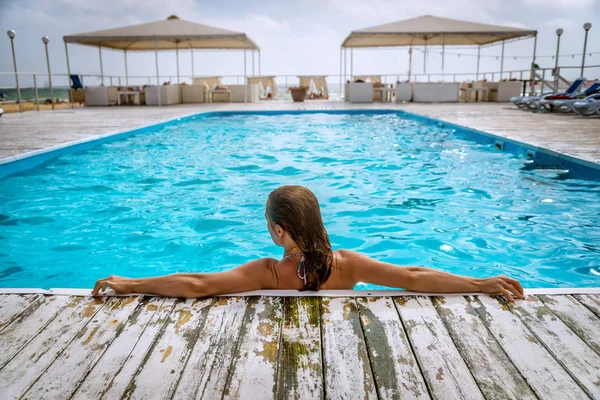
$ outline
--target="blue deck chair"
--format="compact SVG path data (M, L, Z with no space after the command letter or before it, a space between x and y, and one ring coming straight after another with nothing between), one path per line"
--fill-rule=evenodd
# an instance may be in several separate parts
M83 89L83 86L78 75L70 75L70 78L72 83L71 88L75 90L78 89Z
M554 111L559 111L565 107L568 111L575 111L573 105L576 102L581 101L584 99L594 99L600 96L600 82L595 82L581 93L577 93L570 95L571 99L554 99L542 98L539 102L539 107L551 112Z
M526 108L537 109L537 102L542 99L542 97L553 95L566 94L568 95L573 94L583 85L587 79L584 77L580 77L573 81L569 87L563 92L557 92L547 93L543 95L537 96L519 96L513 97L509 100L520 108Z

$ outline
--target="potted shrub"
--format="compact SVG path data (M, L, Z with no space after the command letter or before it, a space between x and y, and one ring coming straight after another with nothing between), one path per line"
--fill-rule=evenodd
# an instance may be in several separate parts
M291 94L292 98L294 102L302 102L305 100L306 94L308 90L308 87L304 86L300 86L296 87L290 87L289 90Z

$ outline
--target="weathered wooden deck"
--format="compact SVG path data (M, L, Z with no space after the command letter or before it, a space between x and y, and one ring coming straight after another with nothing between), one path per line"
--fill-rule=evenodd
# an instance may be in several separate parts
M34 294L0 294L0 398L97 399L131 398L148 399L235 398L252 399L275 398L339 398L536 399L571 399L600 398L600 295L531 295L513 307L490 296L312 297L226 297L187 301L154 297L93 298Z

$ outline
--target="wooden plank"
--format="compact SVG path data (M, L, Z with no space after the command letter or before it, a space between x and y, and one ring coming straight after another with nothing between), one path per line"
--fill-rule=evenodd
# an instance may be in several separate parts
M509 398L528 399L533 399L537 398L525 380L490 333L481 319L471 306L473 298L469 296L450 295L432 299L433 303L444 322L460 354L467 364L486 399L505 399Z
M240 334L240 340L225 388L223 399L247 398L252 399L265 399L274 397L275 392L277 357L282 315L282 299L278 297L253 297L248 299L248 305L247 310Z
M373 371L380 397L385 398L418 399L426 399L430 398L428 390L409 342L393 300L389 297L381 297L379 298L358 298L357 303Z
M175 390L181 374L185 367L189 356L196 342L198 333L203 325L213 300L209 299L197 300L190 299L185 301L179 300L176 304L157 340L143 360L123 395L124 398L138 399L163 398L171 398Z
M428 297L420 296L407 296L395 298L398 311L404 322L405 328L430 390L432 397L440 399L454 398L469 399L480 399L484 398L477 384L451 338L441 318Z
M120 398L145 355L149 349L155 338L167 319L174 305L174 299L167 300L159 297L147 297L142 299L140 305L128 319L121 333L111 344L74 394L72 399L111 398Z
M137 296L119 298L110 298L102 309L95 315L93 320L86 326L57 358L38 380L34 383L24 395L23 399L48 399L69 398L77 389L85 377L115 338L119 335L128 319L140 304L141 297Z
M488 296L478 296L471 304L473 308L481 317L491 333L523 376L527 381L538 397L552 399L585 399L587 395L517 316L513 313L508 305L499 299Z
M41 295L37 294L29 295L31 294L12 294L5 297L0 305L0 331L3 329L12 321L33 304L38 301Z
M0 370L0 381L7 388L3 394L5 398L16 398L23 394L48 367L55 359L106 303L100 298L91 299L80 297L74 297L72 303L49 324L14 357Z
M373 376L355 300L351 298L321 298L321 326L323 341L325 392L327 399L338 398L350 398L373 399L377 398L376 387Z
M596 353L573 331L562 321L536 296L528 296L526 301L519 301L513 311L517 313L529 328L571 375L587 392L592 398L600 398L600 356Z
M597 333L600 332L600 317L596 316L592 311L573 297L568 295L551 296L547 295L540 295L537 297L572 330L593 349L600 355L600 338Z
M213 304L208 313L206 321L198 334L198 339L190 356L175 392L174 399L213 398L221 398L225 387L230 365L235 354L246 309L247 303L246 298L221 297Z
M277 384L277 398L286 399L316 399L323 398L324 391L321 346L320 313L319 299L315 297L285 297L283 305L283 319L277 369L278 373Z
M591 310L596 316L600 318L600 295L575 295L574 297L583 304Z
M74 300L67 296L43 296L34 304L33 304L23 312L0 332L0 368L3 366L12 358L31 340L53 320L70 303Z

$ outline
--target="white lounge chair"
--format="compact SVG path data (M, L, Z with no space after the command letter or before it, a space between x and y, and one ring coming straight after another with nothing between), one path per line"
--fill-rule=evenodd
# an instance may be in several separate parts
M557 92L547 93L543 95L539 96L519 96L511 97L510 101L518 107L522 109L529 108L533 109L537 109L537 102L543 98L549 96L554 95L565 94L570 95L576 93L583 84L587 79L584 77L580 77L572 82L572 84L563 92Z
M583 92L581 94L573 95L572 94L573 98L567 99L553 99L551 95L547 98L539 100L539 109L543 108L548 111L561 111L566 108L566 111L573 111L574 113L573 104L576 102L591 99L600 98L600 82L596 82L591 85Z
M591 100L582 101L578 101L573 104L573 108L576 113L582 116L590 116L596 114L600 115L600 100L591 99Z

